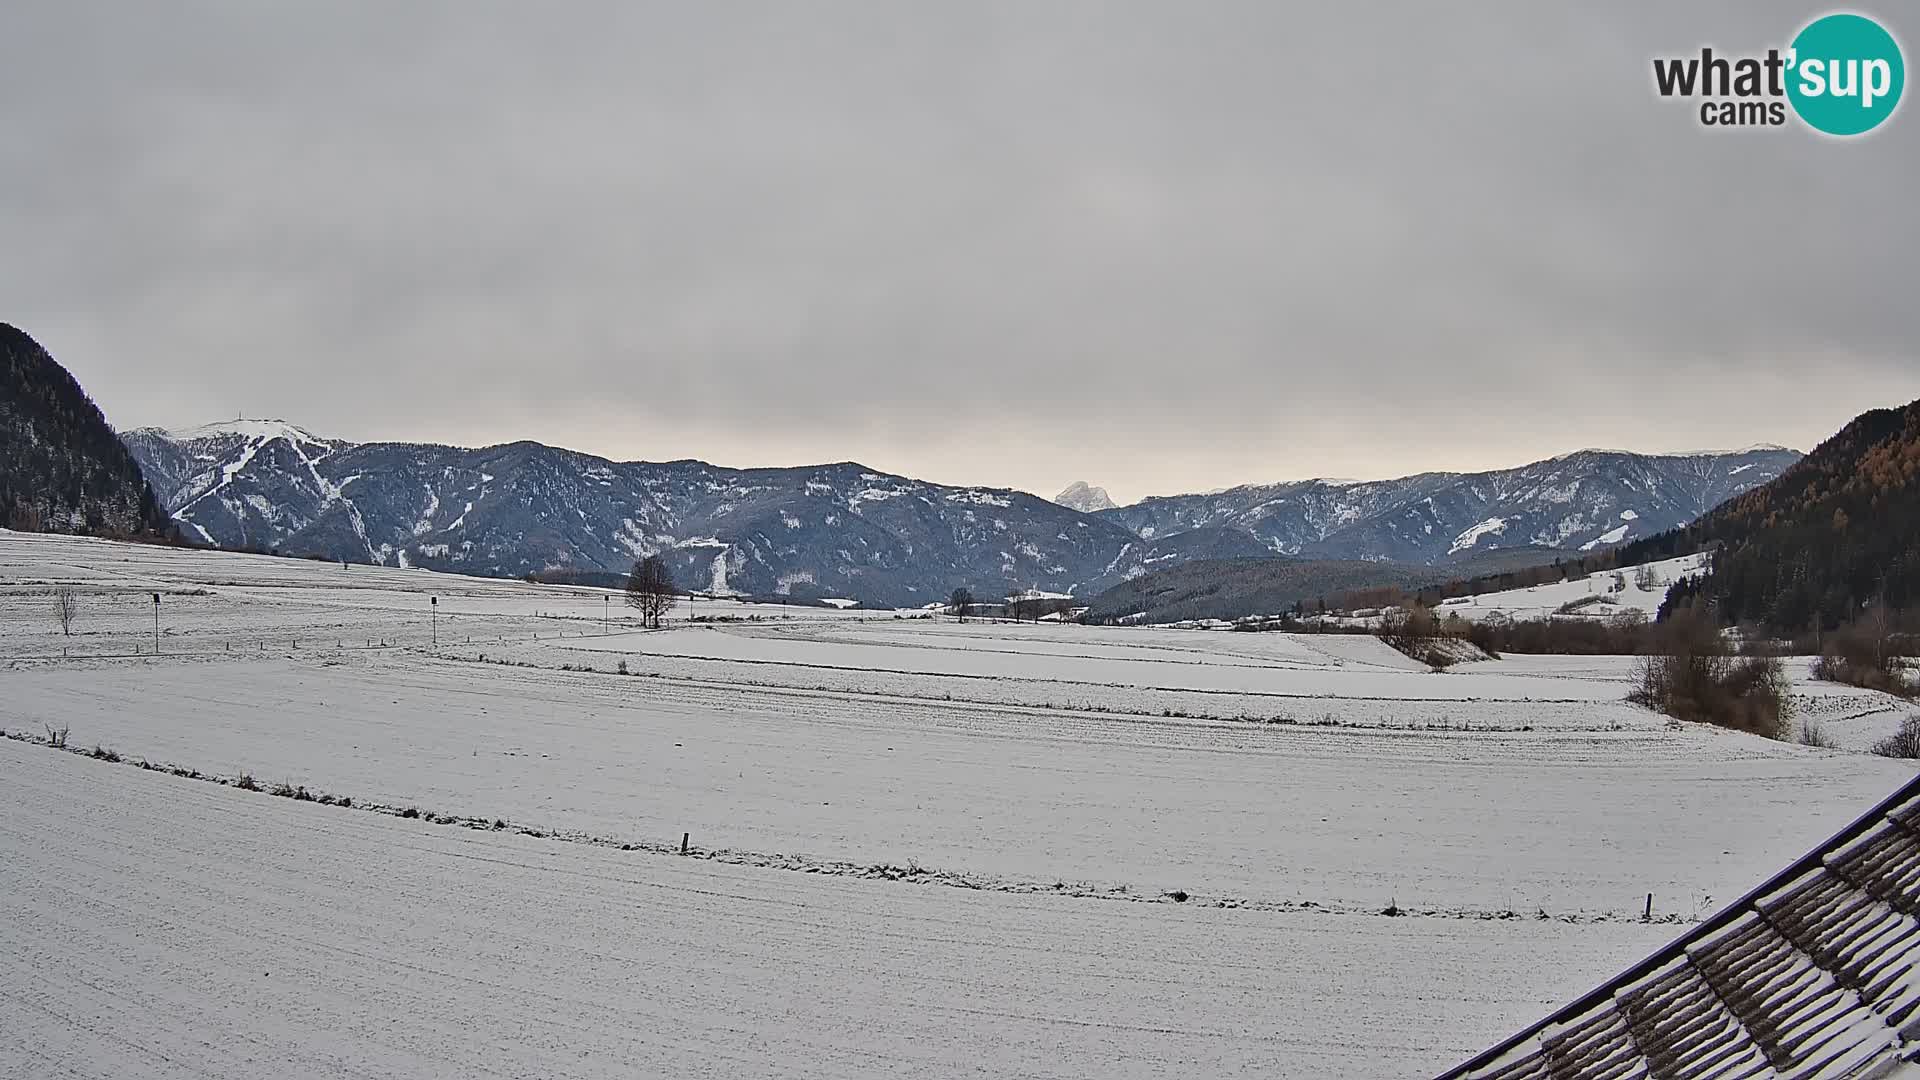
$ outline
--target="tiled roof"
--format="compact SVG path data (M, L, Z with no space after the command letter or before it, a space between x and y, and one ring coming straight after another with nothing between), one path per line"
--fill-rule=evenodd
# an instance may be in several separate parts
M1920 779L1916 779L1811 853L1627 972L1505 1042L1440 1076L1440 1080L1691 1080L1788 1077L1809 1080L1893 1076L1920 1048L1920 912Z

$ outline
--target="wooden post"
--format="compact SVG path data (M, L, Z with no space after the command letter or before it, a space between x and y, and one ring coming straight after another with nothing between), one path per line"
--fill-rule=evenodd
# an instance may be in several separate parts
M680 853L684 855L688 854L689 848L690 833L683 832L683 838Z
M1646 905L1643 920L1650 922L1653 896L1649 893L1646 899Z

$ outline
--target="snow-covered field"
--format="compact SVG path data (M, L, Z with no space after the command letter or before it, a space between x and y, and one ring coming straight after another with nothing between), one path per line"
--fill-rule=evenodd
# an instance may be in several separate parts
M1423 1075L1655 945L1672 927L1351 917L1025 896L785 873L434 825L246 793L0 741L0 1074L12 1077L564 1077L1229 1076L1367 1077Z
M475 578L429 571L114 543L92 539L0 532L0 655L131 655L156 649L153 595L160 595L158 646L163 653L353 647L545 640L636 629L639 621L615 590ZM675 619L778 621L783 623L885 617L894 614L699 598L676 606ZM54 591L64 585L76 593L80 611L70 636L48 619Z
M602 593L403 571L0 534L0 730L19 736L70 725L72 746L112 748L119 764L0 739L0 1073L31 1075L899 1075L1189 1075L1416 1076L1437 1071L1634 960L1677 928L1636 922L1649 892L1662 919L1700 917L1810 847L1912 774L1900 763L1677 725L1624 703L1629 658L1513 657L1433 675L1369 638L938 621L859 612L701 605L762 620L638 630L601 624ZM1813 683L1795 666L1801 711L1855 750L1892 729L1903 710L1883 695ZM283 799L135 767L138 760L353 798L354 809ZM50 597L62 585L81 595L75 639L59 633ZM471 829L366 811L405 809L502 828ZM161 654L152 651L152 590L163 590ZM439 648L424 610L439 596Z

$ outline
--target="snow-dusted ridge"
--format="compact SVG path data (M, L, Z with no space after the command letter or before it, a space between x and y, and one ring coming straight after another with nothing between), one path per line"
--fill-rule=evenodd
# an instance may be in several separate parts
M1685 524L1726 497L1772 478L1795 457L1788 451L1757 451L1732 459L1578 453L1498 473L1426 473L1389 481L1318 480L1233 488L1215 495L1150 498L1130 506L1083 511L1108 501L1084 483L1060 493L1075 509L1011 489L933 484L852 463L738 470L693 460L620 462L525 441L473 449L418 443L354 443L321 436L285 420L244 418L173 431L149 428L123 434L164 506L188 532L220 545L487 574L623 575L635 557L667 553L680 581L715 582L750 595L786 595L856 599L868 605L919 607L964 586L985 597L1025 588L1090 597L1129 579L1194 559L1287 556L1442 565L1499 548L1596 549Z
M266 441L278 438L310 443L329 442L307 430L282 419L254 419L240 418L180 429L144 428L138 431L159 433L177 442L184 442L223 437L235 437Z
M1645 455L1622 451L1580 450L1513 469L1476 473L1434 472L1386 480L1353 483L1319 479L1237 487L1217 494L1156 497L1098 515L1122 524L1138 536L1160 540L1201 528L1232 528L1251 534L1276 553L1314 558L1387 560L1435 565L1497 549L1540 548L1588 550L1641 538L1689 523L1726 499L1770 480L1800 458L1795 451L1758 449L1701 456Z

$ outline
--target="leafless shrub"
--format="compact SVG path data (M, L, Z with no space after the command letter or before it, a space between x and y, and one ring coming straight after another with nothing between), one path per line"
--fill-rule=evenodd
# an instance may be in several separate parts
M1855 622L1830 635L1812 669L1813 678L1881 691L1909 698L1920 695L1920 687L1916 687L1903 670L1890 615L1883 607L1874 607Z
M70 725L61 727L56 729L50 725L44 725L46 731L48 744L52 748L63 748L67 747Z
M1764 656L1785 657L1795 655L1791 642L1770 637L1759 627L1750 626L1741 628L1739 654L1743 656Z
M1808 719L1801 723L1798 742L1802 745L1822 749L1839 749L1838 743L1832 739L1816 721Z
M1642 657L1636 668L1636 686L1628 699L1683 721L1708 723L1783 741L1791 737L1789 688L1779 659L1768 657L1733 657L1722 634L1705 616L1687 608L1656 628L1658 652Z
M64 587L56 592L55 597L56 616L64 637L71 636L78 609L77 598L73 590Z
M1386 644L1411 658L1426 664L1434 671L1443 671L1462 659L1461 645L1456 644L1471 637L1472 625L1451 613L1444 619L1439 618L1432 608L1416 602L1412 607L1384 611L1376 635Z

